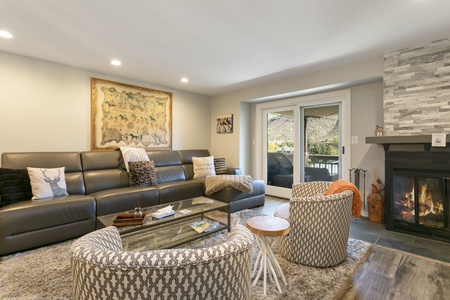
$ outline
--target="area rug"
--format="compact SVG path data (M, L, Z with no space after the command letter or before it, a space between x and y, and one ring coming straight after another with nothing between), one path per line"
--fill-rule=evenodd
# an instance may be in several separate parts
M0 257L0 299L39 300L43 299L54 300L71 299L71 286L72 282L71 275L69 249L74 240L64 242L8 256ZM262 279L256 285L251 287L251 299L332 299L351 282L351 278L356 271L359 265L365 258L370 248L370 244L359 240L349 239L347 257L344 262L333 268L312 268L294 264L276 255L287 280L287 286L282 285L283 292L279 293L274 285L268 282L266 296L263 295ZM214 245L225 241L228 233L222 232L202 240L192 242L182 247L202 247ZM244 224L247 219L261 214L251 210L245 210L232 214L231 224ZM211 218L224 219L223 213L211 214ZM253 254L255 260L258 249L255 243Z

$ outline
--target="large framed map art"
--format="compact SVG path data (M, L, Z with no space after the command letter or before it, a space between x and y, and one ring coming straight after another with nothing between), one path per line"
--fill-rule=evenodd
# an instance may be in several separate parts
M95 78L91 78L91 121L92 131L91 135L92 145L92 150L100 150L115 149L122 146L131 146L142 147L148 149L157 149L166 150L172 148L172 93L134 86Z

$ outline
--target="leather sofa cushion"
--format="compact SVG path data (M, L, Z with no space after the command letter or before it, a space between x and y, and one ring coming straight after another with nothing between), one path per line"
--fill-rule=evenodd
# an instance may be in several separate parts
M210 154L208 150L201 149L199 150L179 150L177 151L184 169L185 175L187 180L193 179L194 174L193 167L192 157L205 157L210 156Z
M120 151L84 151L80 153L81 157L82 165L84 171L88 171L110 169L115 169L124 168L122 156Z
M66 224L89 219L95 220L95 201L94 197L83 195L71 195L67 196L45 199L24 201L4 207L0 210L0 236L23 234L28 232ZM9 225L4 227L3 223Z
M195 197L203 196L203 185L201 181L195 180L189 180L185 181L181 181L158 184L160 205L167 203Z
M52 168L65 167L65 172L67 191L69 195L81 195L85 194L84 182L83 181L82 167L80 155L78 152L18 152L14 153L2 153L2 167L16 169L26 169L27 167L48 168Z
M175 165L173 166L157 167L155 168L157 179L158 184L162 183L180 181L185 181L186 179L185 173L182 165Z
M92 196L78 195L70 195L68 196L39 200L29 200L9 205L0 209L0 255L6 254L77 237L95 230L95 222L96 218L95 211L95 200Z
M97 216L111 214L123 211L134 210L142 194L143 198L140 202L140 207L145 207L157 205L159 204L159 195L157 187L124 187L122 188L114 188L96 192L91 194L91 196L95 197L97 202Z
M127 173L125 170L115 169L107 169L105 170L84 171L84 175L86 187L86 194L91 194L96 193L100 191L117 188L123 188L129 186L129 181Z
M172 166L181 165L181 162L179 157L176 151L166 150L153 150L151 151L147 151L147 152L149 159L154 161L156 167L167 166Z

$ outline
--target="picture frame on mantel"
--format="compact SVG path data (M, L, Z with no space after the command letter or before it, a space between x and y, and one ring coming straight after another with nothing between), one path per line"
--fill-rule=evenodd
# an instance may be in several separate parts
M233 133L233 114L226 114L228 115L217 116L216 119L216 133L220 134L229 133Z
M172 150L172 93L95 78L91 78L91 134L92 150L112 150L122 146L137 147L148 149Z

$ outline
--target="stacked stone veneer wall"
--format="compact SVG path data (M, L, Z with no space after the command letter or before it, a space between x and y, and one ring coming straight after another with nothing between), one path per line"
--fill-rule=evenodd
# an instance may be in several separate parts
M404 49L384 55L384 73L383 77L384 85L384 126L387 135L416 135L436 133L450 133L450 42L448 38L423 45Z

